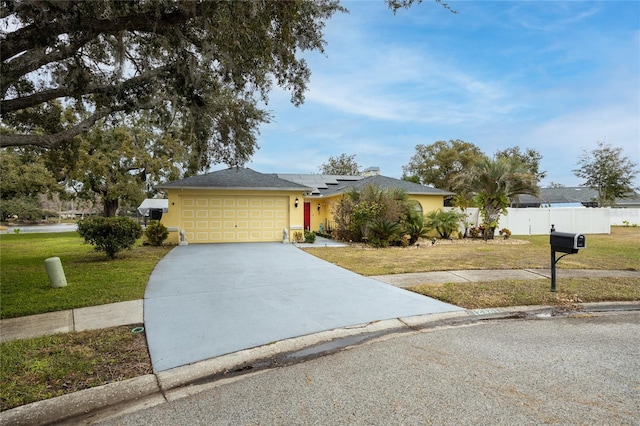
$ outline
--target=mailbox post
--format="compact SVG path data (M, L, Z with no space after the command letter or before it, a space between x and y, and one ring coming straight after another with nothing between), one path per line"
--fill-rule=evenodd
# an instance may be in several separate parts
M586 248L586 237L582 234L575 234L555 231L555 226L552 224L550 232L551 260L551 291L556 292L556 264L559 260L567 255L578 253L579 249ZM566 253L556 259L556 252Z

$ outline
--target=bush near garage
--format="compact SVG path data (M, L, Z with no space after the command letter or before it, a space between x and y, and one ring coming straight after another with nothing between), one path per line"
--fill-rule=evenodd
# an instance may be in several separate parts
M316 239L316 233L313 231L305 231L304 234L304 241L311 244L315 243Z
M78 233L84 238L85 242L94 246L96 251L104 252L110 258L115 258L118 253L124 250L132 248L138 238L142 237L142 229L140 225L132 219L124 217L92 217L78 222Z
M144 236L145 236L149 245L154 246L161 246L167 238L169 234L167 227L163 225L160 221L156 220L151 220L147 226L144 232Z

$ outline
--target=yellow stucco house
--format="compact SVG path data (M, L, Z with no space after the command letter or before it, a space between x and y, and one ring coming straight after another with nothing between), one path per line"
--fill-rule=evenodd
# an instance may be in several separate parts
M376 174L368 176L340 176L305 174L265 174L246 168L230 168L159 185L158 189L164 190L168 196L168 208L160 220L170 231L168 244L178 244L182 236L189 243L206 243L292 241L294 232L307 229L317 231L326 229L332 222L332 206L346 192L353 188L360 188L371 183L384 188L402 188L413 199L418 201L423 214L443 207L444 196L454 195L450 192Z

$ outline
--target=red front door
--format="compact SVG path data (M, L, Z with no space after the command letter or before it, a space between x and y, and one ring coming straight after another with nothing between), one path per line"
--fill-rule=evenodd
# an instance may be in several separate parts
M306 230L310 230L311 226L311 206L310 202L305 202L304 205L304 229Z

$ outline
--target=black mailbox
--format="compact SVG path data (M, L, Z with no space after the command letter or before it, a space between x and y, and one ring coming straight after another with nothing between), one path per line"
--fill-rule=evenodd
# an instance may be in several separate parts
M561 232L551 232L550 237L550 243L552 251L567 253L578 253L578 250L586 248L586 237L582 234L577 234Z

